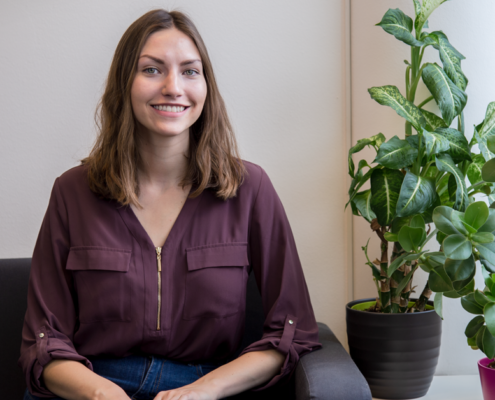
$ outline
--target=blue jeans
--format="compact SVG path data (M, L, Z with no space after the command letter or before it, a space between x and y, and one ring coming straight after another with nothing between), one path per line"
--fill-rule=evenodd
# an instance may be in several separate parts
M223 364L224 363L212 363L190 364L170 360L157 356L144 356L133 355L123 358L114 358L88 357L92 364L95 373L113 382L122 388L132 400L153 400L156 395L161 391L170 390L190 384ZM30 394L26 388L26 390L23 400L47 400ZM54 397L49 400L65 400L58 397Z

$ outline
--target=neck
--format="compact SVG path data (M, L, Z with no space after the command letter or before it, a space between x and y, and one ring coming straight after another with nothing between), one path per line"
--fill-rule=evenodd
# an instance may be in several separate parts
M140 135L138 145L141 161L138 172L138 180L140 184L150 185L159 187L163 190L176 188L186 175L188 163L187 157L189 149L189 132L188 130L177 136L166 137L153 135Z

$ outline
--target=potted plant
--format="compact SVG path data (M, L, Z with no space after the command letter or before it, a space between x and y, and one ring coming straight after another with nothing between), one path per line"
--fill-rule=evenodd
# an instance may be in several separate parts
M493 197L493 185L483 179L481 172L486 162L495 156L488 148L488 138L495 133L495 103L489 104L484 122L475 127L472 141L465 137L463 110L467 102L466 88L468 81L461 68L462 54L454 48L443 31L426 32L429 15L446 0L414 0L415 21L398 9L389 9L377 25L411 47L411 59L406 62L406 92L404 96L395 85L369 88L370 96L380 104L389 106L405 119L405 137L394 136L387 141L382 133L358 141L349 151L349 174L352 179L349 191L349 201L353 214L365 218L380 241L379 258L370 257L371 250L367 244L363 248L377 288L378 298L360 300L349 303L346 308L349 349L352 357L367 380L375 397L401 399L425 396L431 383L438 359L441 333L442 296L454 298L470 295L474 290L475 261L493 241L493 234L483 227L491 218L491 211L482 225L473 214L484 207L474 201L474 195L482 193ZM428 273L428 281L417 299L411 299L413 276L419 267ZM367 146L374 148L377 154L371 165L364 159L354 164L352 156ZM421 62L427 47L437 50L442 64ZM424 82L431 95L416 105L416 92L420 81ZM436 102L441 115L427 111L423 107L431 101ZM436 240L440 246L439 251L429 251L426 246L430 240ZM469 260L456 258L460 250L463 258L469 245L470 251ZM444 221L443 229L431 226L435 219ZM448 220L455 229L444 232ZM476 233L471 232L465 225L475 224ZM482 154L471 152L477 144ZM432 291L436 293L434 302L430 301ZM362 189L369 182L369 189Z

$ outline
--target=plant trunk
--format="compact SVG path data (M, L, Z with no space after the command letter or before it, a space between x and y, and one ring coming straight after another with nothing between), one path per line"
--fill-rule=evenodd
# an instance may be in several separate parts
M390 280L387 276L388 260L388 241L382 239L381 248L380 273L380 275L382 278L380 282L380 300L382 308L383 313L391 313L391 301L390 284ZM383 230L380 235L383 236ZM382 230L385 228L381 228Z
M412 290L412 281L413 277L411 277L411 278L404 289L403 289L401 294L400 295L400 312L404 314L407 310L409 302L410 295ZM404 268L404 276L405 276L412 270L413 266L409 265L405 265Z
M401 303L401 293L397 293L398 282L392 277L390 278L391 296L391 313L398 313L402 311L400 311ZM396 242L392 252L391 263L405 251L399 247ZM404 264L398 268L399 273L404 273Z
M413 310L422 311L424 311L426 305L432 293L431 288L430 290L429 286L428 282L427 282L423 291L421 295L414 305Z

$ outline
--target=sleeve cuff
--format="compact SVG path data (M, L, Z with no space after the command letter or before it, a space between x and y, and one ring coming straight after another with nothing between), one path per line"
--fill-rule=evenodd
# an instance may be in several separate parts
M44 398L53 398L55 395L45 387L41 376L44 368L49 362L55 359L60 359L71 360L81 362L88 368L93 371L93 367L90 361L85 357L77 353L73 346L62 340L50 336L49 330L42 326L36 333L36 347L32 348L36 353L27 381L28 390L32 395Z
M286 357L282 367L280 373L271 378L271 379L261 386L251 389L253 391L260 391L274 385L284 377L284 381L289 379L296 367L299 357L298 352L294 349L292 345L297 324L297 318L290 315L287 315L284 326L283 331L281 336L264 336L258 341L253 343L245 348L240 355L254 351L260 351L276 349Z

